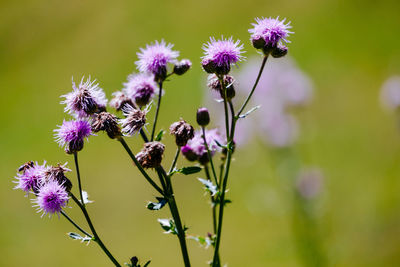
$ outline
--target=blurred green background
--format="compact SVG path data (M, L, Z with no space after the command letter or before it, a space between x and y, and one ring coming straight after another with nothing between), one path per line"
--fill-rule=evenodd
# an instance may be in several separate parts
M2 0L0 4L0 178L0 252L0 266L111 266L108 260L94 243L88 246L68 239L64 233L75 230L62 218L40 218L22 192L13 190L13 177L18 166L29 159L52 163L73 161L53 140L53 129L62 122L64 115L59 96L71 90L71 76L91 75L98 80L110 99L112 92L120 89L128 74L134 70L137 50L147 43L163 38L181 52L181 58L190 58L195 65L189 73L168 83L162 109L160 124L164 129L181 116L194 124L195 110L203 100L205 75L200 68L201 45L211 36L231 35L244 41L248 57L257 53L249 44L247 31L256 16L286 16L292 23L295 34L291 37L290 54L313 80L316 89L313 103L300 117L302 134L295 150L306 165L320 166L325 175L324 191L318 205L318 230L321 234L322 245L332 266L400 266L400 138L395 117L383 111L378 101L381 84L389 75L400 74L400 3L396 1L315 1L209 1L44 1L36 0L12 1ZM88 207L98 231L115 256L123 262L135 255L144 260L152 258L152 266L182 266L177 238L163 233L156 219L170 216L167 209L153 213L145 208L147 201L153 200L154 192L136 170L119 144L102 134L89 141L80 157L84 187L95 202ZM271 153L255 142L235 155L228 197L234 201L227 209L221 250L224 261L231 266L301 266L292 233L291 204L279 178L273 175ZM173 178L178 204L190 233L204 235L211 227L208 199L195 176L177 176ZM207 250L188 240L193 266L206 266L205 262L211 258L211 249ZM171 161L175 148L168 136L166 162ZM137 136L129 141L136 153L141 145ZM83 221L77 207L67 211L79 221Z

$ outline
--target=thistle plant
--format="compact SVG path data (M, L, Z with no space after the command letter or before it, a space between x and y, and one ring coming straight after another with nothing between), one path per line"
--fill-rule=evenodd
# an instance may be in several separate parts
M148 45L137 53L138 59L136 63L138 72L129 75L123 89L114 93L109 103L104 92L96 81L90 78L83 78L78 86L72 81L72 91L62 96L66 112L70 118L64 121L55 131L55 138L64 151L72 157L75 167L76 183L69 179L71 171L65 164L48 165L30 161L21 166L16 177L17 188L25 191L42 215L63 215L80 233L69 232L69 237L86 242L95 241L115 266L121 266L121 261L116 259L101 239L95 228L86 206L90 203L87 192L83 190L85 181L80 172L78 155L83 152L85 141L104 131L111 140L117 141L125 151L141 174L158 195L155 202L149 202L147 208L155 212L163 208L169 209L172 218L162 218L158 220L163 230L177 237L180 247L184 266L191 266L190 257L187 246L187 239L195 240L213 249L210 266L217 267L223 266L223 259L220 250L223 239L224 211L230 201L227 196L231 165L235 149L236 127L258 108L247 107L256 89L269 57L280 58L286 55L288 51L287 45L291 26L279 18L257 18L249 31L251 44L262 56L256 78L244 99L237 99L234 85L235 79L231 73L232 68L237 67L245 60L242 41L232 38L220 38L210 37L209 41L203 45L204 55L201 59L201 65L204 71L209 74L208 85L211 89L219 94L219 101L224 110L223 123L215 128L209 126L214 121L206 107L198 108L196 115L197 126L192 126L182 118L175 118L168 131L176 144L175 155L167 169L165 163L164 153L167 148L163 142L165 131L157 127L158 118L163 115L161 108L162 98L168 98L168 81L187 73L192 66L191 60L185 59L178 60L180 52L173 50L175 46L162 40ZM183 222L175 196L172 177L179 174L191 175L204 171L205 179L199 178L206 191L210 195L212 228L205 237L188 233L188 228ZM80 225L68 215L65 209L72 202L80 209L89 229ZM144 146L131 148L126 138L141 138ZM127 266L149 266L150 260L141 265L135 255ZM180 153L190 162L187 166L177 166ZM109 112L107 105L114 110L113 114Z

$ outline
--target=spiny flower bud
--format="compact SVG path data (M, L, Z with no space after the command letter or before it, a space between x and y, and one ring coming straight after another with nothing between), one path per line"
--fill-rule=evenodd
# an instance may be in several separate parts
M147 110L142 111L138 109L136 109L131 106L125 106L123 109L123 113L126 117L125 119L121 119L120 122L122 125L122 132L127 135L131 136L138 132L146 123L146 116Z
M216 72L216 67L213 61L209 59L203 59L201 65L202 63L202 66L205 72L209 73L211 74Z
M110 104L110 106L114 108L118 111L122 110L122 108L126 105L134 106L134 104L132 100L122 92L120 91L118 91L113 93L113 97L109 104Z
M46 182L48 182L52 180L57 181L60 185L64 186L67 192L69 192L72 188L72 182L66 177L64 173L66 172L70 172L71 170L65 167L66 165L67 164L62 165L59 163L55 166L50 166L45 170L44 175Z
M261 37L257 38L253 38L252 41L251 39L253 47L257 49L262 49L266 44L265 40Z
M188 71L191 67L192 65L191 61L187 59L184 59L174 65L174 69L173 72L178 75L182 75Z
M111 139L117 138L117 137L121 136L121 132L120 128L118 124L118 120L116 116L110 113L106 112L102 112L98 114L97 114L93 117L92 124L91 124L93 133L94 132L105 131Z
M223 88L219 79L215 74L212 74L208 76L208 80L207 85L210 89L219 92L221 98L225 98L225 94ZM224 87L226 88L226 92L228 100L232 99L235 95L235 91L233 85L235 81L234 77L230 75L224 75L223 79L224 83Z
M194 136L194 128L189 124L185 121L181 119L181 120L172 124L169 129L170 129L170 134L175 136L175 139L177 146L184 146L187 144L188 140L192 139Z
M207 108L203 107L197 110L197 117L196 115L197 123L201 126L207 126L209 124L210 120L210 118L209 113Z
M144 144L144 148L136 155L137 161L141 164L143 168L155 168L159 166L160 166L165 148L165 147L162 143L155 141L147 143Z
M287 54L288 50L288 48L287 47L282 45L278 45L278 46L273 48L271 52L271 56L275 58L279 58L285 56Z

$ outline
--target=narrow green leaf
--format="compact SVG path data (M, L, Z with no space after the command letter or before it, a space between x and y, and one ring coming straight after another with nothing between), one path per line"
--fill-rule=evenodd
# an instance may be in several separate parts
M155 141L161 141L163 136L165 132L164 130L160 130L160 131L157 135L155 139Z

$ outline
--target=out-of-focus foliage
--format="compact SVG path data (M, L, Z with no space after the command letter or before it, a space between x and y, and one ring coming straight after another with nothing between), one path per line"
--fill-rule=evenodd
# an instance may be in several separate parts
M244 41L247 58L257 53L249 43L248 29L255 16L282 16L291 20L295 34L290 37L289 54L312 79L315 87L313 104L297 114L302 127L299 140L293 152L305 165L318 166L325 172L324 188L315 207L324 249L334 266L400 266L400 137L395 116L382 110L379 101L379 89L386 78L400 72L400 3L396 1L226 1L11 1L3 0L0 4L0 152L0 252L0 266L109 266L108 260L96 245L70 241L66 233L75 230L62 218L40 218L22 192L12 190L12 179L18 166L28 160L47 161L52 164L73 160L53 140L53 129L62 122L64 115L59 96L71 90L71 76L93 75L110 98L112 92L121 89L127 77L135 68L136 52L147 43L163 38L193 62L193 69L181 77L175 77L166 83L159 126L166 128L181 117L195 125L195 115L205 93L205 76L200 66L201 46L210 36L231 35ZM120 145L102 134L90 140L80 155L83 186L95 202L88 207L98 230L117 258L129 263L129 258L135 255L142 259L152 259L151 266L180 266L181 261L178 243L174 237L162 234L157 218L168 218L168 210L150 211L145 207L149 201L154 201L154 193L130 162ZM228 195L234 201L227 207L221 251L230 266L300 266L292 232L292 200L277 159L285 153L270 150L256 141L235 153ZM187 176L176 174L173 178L178 203L189 234L205 236L212 226L207 195L195 175ZM205 262L211 258L211 250L205 250L192 240L188 240L193 266L206 266ZM175 147L173 137L165 135L163 140L166 144L166 162L172 160ZM130 142L136 152L142 148L137 139L131 138ZM82 223L78 208L67 210ZM189 165L181 159L177 168Z

